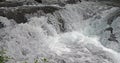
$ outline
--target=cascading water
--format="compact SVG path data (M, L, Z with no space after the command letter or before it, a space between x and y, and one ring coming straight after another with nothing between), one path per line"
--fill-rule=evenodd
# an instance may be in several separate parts
M111 34L104 30L110 26L116 28L118 27L114 25L119 22L119 16L112 20L116 20L110 25L107 24L109 19L114 17L116 16L111 16L109 15L113 15L115 11L119 10L119 8L115 7L106 6L100 5L98 5L92 2L83 2L79 4L69 4L65 6L65 8L55 12L51 14L52 13L47 14L46 16L36 17L31 17L30 20L29 18L27 23L16 24L13 20L8 20L8 19L4 17L0 17L0 23L1 21L3 25L4 23L4 28L1 28L0 31L0 40L1 38L0 44L1 42L0 47L5 49L6 51L7 49L7 55L13 58L6 63L26 63L24 62L30 63L34 63L37 59L38 63L118 63L120 62L119 45L114 42L107 41L107 37ZM115 46L114 47L114 48L111 47ZM112 43L113 45L110 44Z

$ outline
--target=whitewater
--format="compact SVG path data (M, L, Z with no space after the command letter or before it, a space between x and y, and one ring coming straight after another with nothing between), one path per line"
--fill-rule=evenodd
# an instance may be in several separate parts
M10 59L7 63L34 63L37 59L38 63L120 63L120 60L119 45L115 42L106 41L106 36L107 38L110 33L111 32L104 31L107 27L114 26L112 27L117 27L116 23L120 23L119 22L120 17L118 17L118 13L116 12L120 12L118 7L114 7L110 6L97 4L93 2L81 2L83 3L73 4L67 4L64 9L60 9L60 10L54 12L53 14L49 13L44 16L28 15L25 16L28 18L28 22L24 23L17 24L14 20L10 20L5 17L0 17L0 22L2 22L3 23L5 27L0 29L0 48L4 48L6 51L6 55L7 55L13 58L14 59ZM109 25L108 22L110 19L114 21L113 24Z

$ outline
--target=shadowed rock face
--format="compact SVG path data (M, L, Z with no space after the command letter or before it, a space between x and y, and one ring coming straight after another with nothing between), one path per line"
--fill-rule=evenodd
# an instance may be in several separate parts
M27 22L27 17L26 19L25 14L29 14L36 13L36 12L41 10L43 13L47 14L48 13L52 13L57 10L61 9L61 8L53 6L20 6L22 7L17 7L18 9L13 8L9 9L0 9L0 16L7 17L9 19L13 19L18 23L23 23Z

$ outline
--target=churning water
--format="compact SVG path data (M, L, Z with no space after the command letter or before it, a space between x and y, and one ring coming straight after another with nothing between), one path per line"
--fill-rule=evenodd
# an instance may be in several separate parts
M8 19L4 17L0 17L0 22L2 22L5 26L5 28L0 29L0 35L2 38L1 42L0 47L5 48L7 51L7 55L13 58L14 59L9 60L8 63L25 63L23 62L34 63L37 59L39 63L120 63L120 53L115 50L105 46L107 43L102 43L100 38L102 37L101 34L105 28L109 27L109 25L107 25L107 20L109 20L109 18L113 18L109 15L113 15L115 11L118 11L119 9L120 8L105 6L96 4L91 2L89 3L84 2L80 4L68 5L66 5L64 9L57 11L52 14L47 14L46 16L36 17L31 17L28 21L27 23L16 24L13 20L8 20ZM114 45L114 42L112 46L115 46L116 42Z

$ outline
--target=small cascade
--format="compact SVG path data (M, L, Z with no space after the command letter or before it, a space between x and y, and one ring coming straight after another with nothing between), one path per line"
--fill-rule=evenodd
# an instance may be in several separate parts
M6 55L7 55L13 58L14 59L10 59L7 63L36 63L34 62L43 63L119 63L120 61L120 52L119 54L120 48L119 28L120 21L119 23L120 16L119 18L119 12L120 12L118 7L114 7L103 5L99 5L93 2L81 2L83 3L70 4L66 4L64 8L58 7L53 5L49 6L45 9L44 10L41 6L40 8L45 11L42 15L41 13L44 11L37 11L37 13L25 14L29 11L26 10L24 17L25 17L27 21L23 23L18 23L13 19L9 19L6 17L0 16L0 50L3 49L7 50ZM37 6L29 6L36 9ZM51 6L55 10L51 10ZM49 9L51 12L46 12L49 11Z

